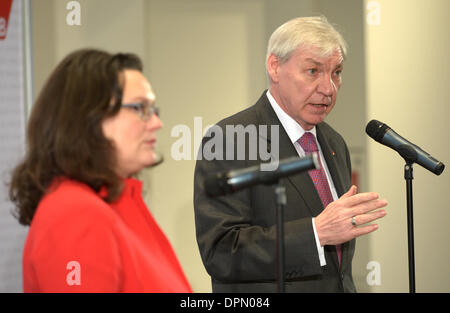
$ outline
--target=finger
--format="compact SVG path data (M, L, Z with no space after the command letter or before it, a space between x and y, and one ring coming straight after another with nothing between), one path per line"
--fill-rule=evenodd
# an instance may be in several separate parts
M378 229L378 225L376 224L371 224L366 226L360 227L355 227L352 232L352 237L355 238L368 234L377 230Z
M378 200L367 201L359 204L351 208L352 213L353 215L352 216L358 215L365 214L370 212L387 206L388 202L384 199L376 199Z
M341 197L343 204L348 207L352 207L360 204L366 202L378 199L379 197L378 193L372 192L367 192L365 193L361 193L345 198L343 198L344 196Z
M342 199L348 198L357 194L357 187L354 185L352 185L347 192L340 197Z
M375 212L354 216L354 221L355 219L356 226L358 226L373 222L374 221L385 216L386 215L386 211L384 210L380 210Z

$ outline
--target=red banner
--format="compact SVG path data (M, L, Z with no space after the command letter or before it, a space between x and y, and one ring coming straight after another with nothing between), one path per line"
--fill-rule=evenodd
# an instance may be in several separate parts
M0 40L4 40L6 37L10 12L13 0L1 0L0 3Z

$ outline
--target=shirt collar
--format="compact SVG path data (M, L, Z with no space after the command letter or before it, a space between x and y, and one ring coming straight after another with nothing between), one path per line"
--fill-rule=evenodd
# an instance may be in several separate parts
M123 193L132 196L141 195L142 191L142 183L140 180L133 178L128 178L123 180L124 185L123 188Z
M280 107L272 95L271 94L269 89L266 94L266 95L272 107L281 123L292 143L296 143L300 137L306 132L299 124ZM316 138L316 127L314 126L309 132L313 133Z
M120 200L124 195L132 197L141 195L142 193L142 183L140 180L133 178L129 178L125 179L122 179L122 191L119 197L113 202L116 202ZM99 191L98 193L100 197L105 198L108 196L107 188L103 186Z

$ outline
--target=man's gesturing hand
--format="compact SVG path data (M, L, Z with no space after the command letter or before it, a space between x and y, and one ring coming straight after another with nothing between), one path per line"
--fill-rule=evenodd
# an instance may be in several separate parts
M386 206L388 201L379 199L379 194L372 192L357 194L357 190L356 186L352 186L348 191L337 200L329 204L315 219L315 225L321 246L330 245L335 245L343 243L352 239L369 233L374 231L379 228L376 224L357 227L364 224L369 223L386 215L386 210L376 210ZM352 224L352 217L354 221L357 226Z

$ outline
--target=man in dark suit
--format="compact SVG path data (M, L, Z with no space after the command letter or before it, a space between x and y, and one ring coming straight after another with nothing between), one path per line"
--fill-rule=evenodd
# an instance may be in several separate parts
M195 171L194 200L197 239L203 262L212 279L213 292L276 292L276 254L275 197L272 187L261 185L246 189L233 194L214 198L207 196L205 189L205 179L209 174L248 167L266 160L259 155L252 158L254 147L252 140L271 148L272 158L282 159L294 156L301 156L314 151L320 156L321 169L295 175L279 180L286 189L287 204L284 210L285 277L285 291L290 292L355 292L351 264L355 247L355 238L376 230L378 225L364 225L384 216L386 212L380 208L387 205L387 201L378 199L378 194L372 192L357 194L355 186L351 186L351 168L349 151L342 137L323 121L335 104L337 92L341 84L341 75L346 49L345 43L340 34L322 17L294 19L280 26L272 35L269 41L266 66L270 84L269 90L265 91L255 105L219 122L215 127L215 134L223 134L223 138L214 138L214 151L215 159L199 155ZM241 134L230 132L232 128L246 131L243 137L248 139L243 146L237 139ZM213 138L212 132L204 136L200 152L204 154L204 149ZM252 138L251 126L255 126L257 138ZM265 124L271 129L264 132L260 131Z

